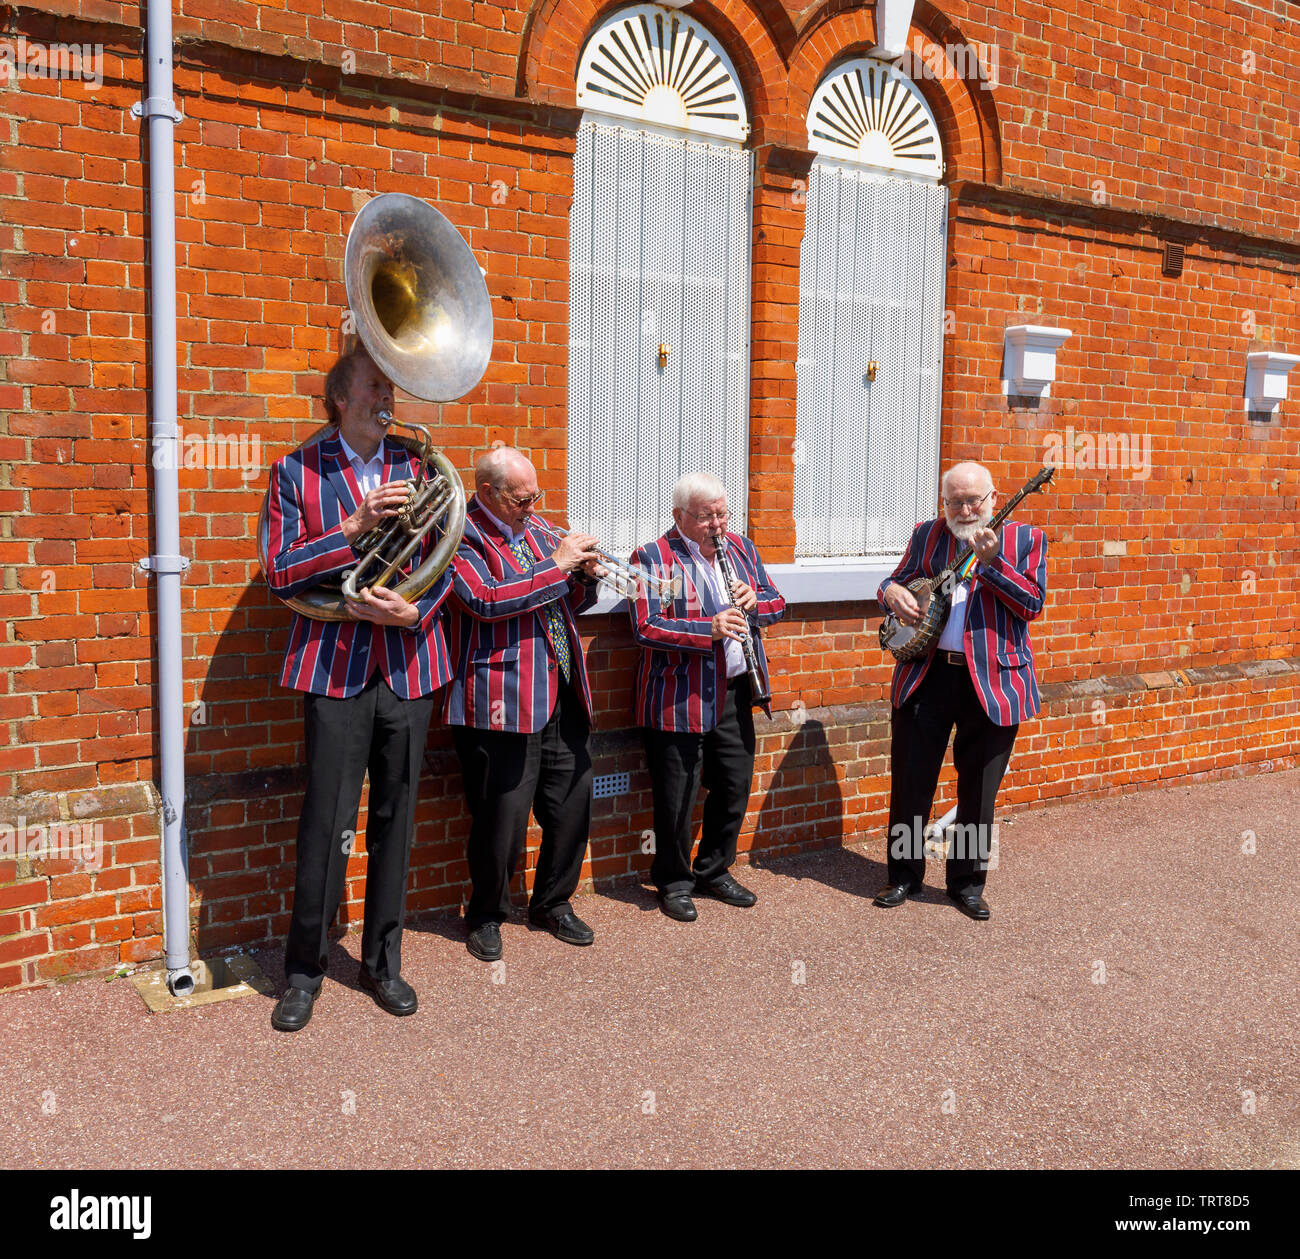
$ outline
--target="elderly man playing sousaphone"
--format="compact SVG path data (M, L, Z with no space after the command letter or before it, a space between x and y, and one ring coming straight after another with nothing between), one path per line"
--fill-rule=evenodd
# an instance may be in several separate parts
M891 784L888 850L888 884L873 900L881 908L896 908L922 887L925 865L924 836L948 742L955 725L953 756L957 777L956 850L946 861L946 891L964 913L979 921L991 916L984 894L996 795L1009 761L1020 722L1038 713L1040 702L1027 627L1042 611L1046 589L1047 542L1041 529L1009 520L991 529L997 496L988 469L968 461L950 468L942 478L943 516L917 525L901 563L878 589L878 601L909 627L920 622L932 595L918 601L907 585L919 577L936 578L951 566L966 542L974 551L949 582L951 605L935 650L896 664L891 689Z
M328 935L342 899L364 778L369 775L369 803L365 842L368 856L359 984L391 1015L411 1015L417 1009L417 994L400 976L403 921L418 781L435 694L451 677L439 612L452 587L446 571L413 603L391 588L363 586L346 619L316 619L295 609L280 684L303 692L308 780L297 835L295 888L285 961L288 989L275 1007L271 1024L279 1031L297 1031L307 1025L327 967ZM394 405L393 385L364 349L339 357L324 381L326 411L334 430L277 461L271 471L264 536L267 581L280 598L294 598L358 565L365 536L404 506L419 461L405 446L387 436Z

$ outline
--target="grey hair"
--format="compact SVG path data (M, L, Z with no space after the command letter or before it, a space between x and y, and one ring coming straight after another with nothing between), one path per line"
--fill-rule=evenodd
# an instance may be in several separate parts
M964 461L953 465L943 473L941 481L941 493L946 496L946 492L949 479L955 472L974 470L979 472L984 482L990 490L994 489L994 484L989 470L983 465L973 461Z
M705 472L696 472L683 475L676 483L673 492L673 509L686 510L694 501L710 501L726 496L726 488L722 481L713 474Z
M502 445L495 447L484 454L477 460L474 470L474 482L476 487L485 482L500 492L507 484L512 466L520 461L527 463L531 462L520 451L514 448Z
M341 419L339 407L335 400L338 395L348 396L358 368L365 363L374 363L369 354L363 347L355 346L336 359L326 376L323 388L325 408L329 423L339 426Z

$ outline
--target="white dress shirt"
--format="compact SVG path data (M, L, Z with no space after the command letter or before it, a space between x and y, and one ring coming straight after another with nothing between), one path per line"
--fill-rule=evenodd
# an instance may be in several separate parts
M362 497L383 483L383 477L385 462L383 442L381 442L374 456L369 460L365 460L352 449L340 433L339 440L356 476Z
M700 549L691 539L682 534L687 547L709 585L721 611L733 605L725 585L716 555L711 563L704 558ZM742 647L738 641L724 637L723 641L727 667L727 680L732 679L747 671Z
M515 530L497 517L486 505L480 496L476 501L481 509L500 530L511 545L526 535L526 527ZM529 549L531 554L531 546Z
M937 650L943 650L964 653L965 607L969 591L968 582L957 582L952 596L949 614L937 646Z

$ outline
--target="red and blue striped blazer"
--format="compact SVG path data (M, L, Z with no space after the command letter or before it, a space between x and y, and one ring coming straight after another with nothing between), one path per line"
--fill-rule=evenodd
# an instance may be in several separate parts
M524 532L537 564L525 571L520 568L502 531L473 497L469 505L464 536L453 563L452 597L447 606L449 648L455 671L444 701L444 724L528 734L545 728L559 695L561 675L539 609L557 600L569 635L573 683L582 697L589 721L594 725L590 688L575 616L598 600L596 586L564 573L549 558L558 544L529 521Z
M712 617L722 610L676 526L655 542L642 547L632 556L631 563L669 581L680 578L674 591L662 600L649 582L640 582L634 600L629 600L634 635L641 648L634 697L634 719L639 725L665 731L703 733L713 729L721 717L726 691L726 662L723 642L712 638ZM750 615L751 631L760 670L769 689L768 668L760 631L752 627L772 625L784 616L785 600L773 585L751 540L729 532L727 555L737 579L754 589L759 603Z
M399 698L419 698L437 690L450 679L450 663L439 611L452 585L447 571L417 603L421 620L410 629L361 621L331 622L316 620L294 612L280 682L285 687L340 699L359 693L377 670ZM260 542L269 562L267 577L271 589L281 597L295 596L355 565L360 557L343 535L341 525L364 497L335 430L276 461L271 470L265 535ZM383 481L415 476L419 461L401 444L385 439ZM408 562L407 571L420 562L435 542L428 535L420 552Z
M977 561L965 609L964 654L982 704L990 719L999 726L1014 725L1039 713L1041 706L1027 624L1039 616L1045 602L1047 542L1041 529L1008 520L1000 528L1002 551L991 566ZM904 556L890 578L881 583L876 596L883 606L883 595L890 584L938 574L951 562L959 547L943 518L917 524ZM902 706L924 678L933 656L929 655L895 665L891 691L892 706Z

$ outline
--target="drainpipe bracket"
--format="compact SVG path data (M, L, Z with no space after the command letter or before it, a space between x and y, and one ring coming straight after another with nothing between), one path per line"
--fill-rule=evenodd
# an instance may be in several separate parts
M168 117L176 124L180 124L183 120L183 115L176 109L172 100L168 98L154 97L149 97L141 101L135 102L130 109L131 116L136 119L148 118L159 115Z
M140 558L138 562L138 567L142 572L151 573L156 575L170 573L185 573L191 565L191 561L187 556L179 555L154 555Z

